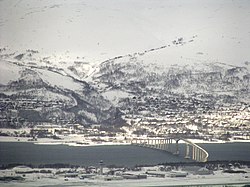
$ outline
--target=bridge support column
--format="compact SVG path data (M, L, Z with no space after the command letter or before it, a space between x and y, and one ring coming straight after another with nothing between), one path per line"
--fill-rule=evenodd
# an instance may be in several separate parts
M198 158L198 150L196 146L195 148L195 159L197 162Z
M198 152L196 161L197 160L199 162L200 162L200 158L201 154L200 156L200 150L198 149L197 153Z
M171 146L170 139L168 139L168 151L171 152Z
M199 149L198 148L194 146L194 155L193 160L198 161L199 161Z
M199 161L202 162L203 160L203 153L200 149L200 154Z
M193 160L196 160L196 148L197 147L193 146L193 150L192 157Z
M167 148L170 153L171 151L170 147L171 147L170 139L168 139L168 143Z
M185 157L186 159L190 159L189 150L190 146L189 148L189 144L186 144L186 153Z
M177 140L176 143L176 150L174 154L177 155L179 155L179 146L178 141L180 140Z
M172 139L169 139L169 152L173 153L172 148Z

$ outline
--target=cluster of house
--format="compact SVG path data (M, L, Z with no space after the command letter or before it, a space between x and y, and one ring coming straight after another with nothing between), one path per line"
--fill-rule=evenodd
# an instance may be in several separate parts
M227 140L230 138L241 139L250 139L250 105L245 103L223 103L215 102L213 99L201 98L200 99L187 97L161 96L163 97L134 97L124 99L120 107L124 114L122 117L129 125L123 127L119 126L113 128L120 128L121 131L113 132L103 129L100 124L95 124L87 127L82 124L76 124L73 118L62 119L55 116L51 116L50 123L40 122L32 122L32 118L25 126L33 127L30 136L47 137L57 137L54 135L83 134L93 136L110 136L110 137L123 135L130 137L134 135L139 136L143 135L150 136L164 136L168 134L181 134L190 138L214 139L212 138ZM24 117L36 118L34 113L29 113L30 109L52 107L63 107L64 103L60 101L41 101L30 99L18 99L12 100L9 98L0 98L0 127L17 127L27 122L20 115L22 109ZM61 120L59 124L57 120Z
M52 100L38 100L36 99L18 98L13 99L9 98L0 98L0 127L12 127L16 128L20 127L25 123L32 123L39 121L39 120L34 111L35 109L39 110L49 108L58 108L65 107L65 103L59 100L54 101ZM65 123L66 123L70 120L68 119L53 119L53 117L49 120L56 122L59 120L61 120ZM32 118L32 114L34 118L34 121L28 118ZM26 116L31 116L29 117Z
M159 136L174 133L192 136L191 138L213 138L226 139L231 137L245 139L250 139L250 105L245 103L238 103L226 104L211 102L207 100L198 100L193 98L177 97L179 98L169 97L149 97L143 98L139 97L135 97L127 101L125 106L129 106L129 108L124 108L125 113L124 118L131 125L123 128L128 133L134 132L140 135L150 135Z
M163 177L168 180L176 181L175 177L176 178L188 178L185 180L208 178L210 179L215 178L220 178L225 174L229 178L238 174L240 181L249 181L249 172L250 174L249 166L240 164L236 162L232 163L210 163L205 165L197 163L180 165L180 164L163 165L149 166L120 167L112 166L105 166L104 162L101 160L97 166L74 166L59 164L55 164L48 167L42 166L38 168L32 168L28 166L22 165L17 166L6 169L0 169L0 182L3 181L38 181L42 179L47 179L45 180L53 179L53 180L57 179L66 181L70 181L83 180L87 182L94 181L114 181L121 180L119 181L138 180L143 180L145 181L154 179L154 180L158 178L160 181Z
M46 177L51 178L64 178L64 180L69 180L70 178L87 179L101 179L106 181L117 180L125 180L132 179L136 180L151 178L169 178L167 177L173 178L186 177L189 175L212 175L214 174L213 170L198 166L187 166L177 170L172 166L161 166L141 167L129 168L125 167L113 168L104 167L104 165L101 160L99 166L93 166L73 168L62 168L58 169L48 168L31 168L27 166L17 166L11 169L0 170L0 176L4 181L4 178L9 179L9 177L18 177L19 180L29 179L31 177L28 175L32 175L36 174L38 178Z

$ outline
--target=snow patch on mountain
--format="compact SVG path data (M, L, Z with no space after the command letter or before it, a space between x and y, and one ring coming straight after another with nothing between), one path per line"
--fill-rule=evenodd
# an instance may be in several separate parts
M22 67L18 67L15 65L3 60L1 60L0 63L1 63L0 74L0 84L6 85L11 82L11 81L16 80L20 77L20 72L23 68Z
M112 89L102 93L102 95L114 104L114 106L118 106L120 104L118 104L121 99L128 98L133 96L133 94L130 94L124 91L116 89Z
M81 84L74 82L75 81L71 78L66 76L64 76L58 73L45 70L41 69L38 69L37 72L39 72L39 76L46 82L52 86L56 86L60 88L72 90L77 91L81 90L82 88Z

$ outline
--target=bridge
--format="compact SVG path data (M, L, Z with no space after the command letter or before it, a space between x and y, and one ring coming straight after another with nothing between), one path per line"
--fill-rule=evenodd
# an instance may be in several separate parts
M151 138L143 139L141 138L132 140L131 143L133 145L149 148L154 149L165 151L171 153L175 155L179 155L180 154L179 147L179 141L182 140L186 144L185 153L185 158L187 159L191 159L198 162L206 162L208 158L209 155L207 151L198 145L186 139L178 137L168 137L164 138Z

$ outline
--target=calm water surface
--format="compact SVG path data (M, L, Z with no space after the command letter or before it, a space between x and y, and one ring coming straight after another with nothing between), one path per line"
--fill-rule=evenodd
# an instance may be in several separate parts
M137 164L149 164L147 165L169 162L174 162L187 161L182 157L175 156L163 151L156 150L134 146L126 145L101 146L81 147L76 147L64 145L39 145L31 143L11 142L0 142L0 164L20 163L25 164L49 164L60 163L82 165L97 165L100 160L104 160L106 165L111 165L113 164L121 166L133 166ZM241 160L250 161L250 143L228 143L224 144L199 144L209 152L209 160ZM180 145L182 156L184 153L184 145Z

